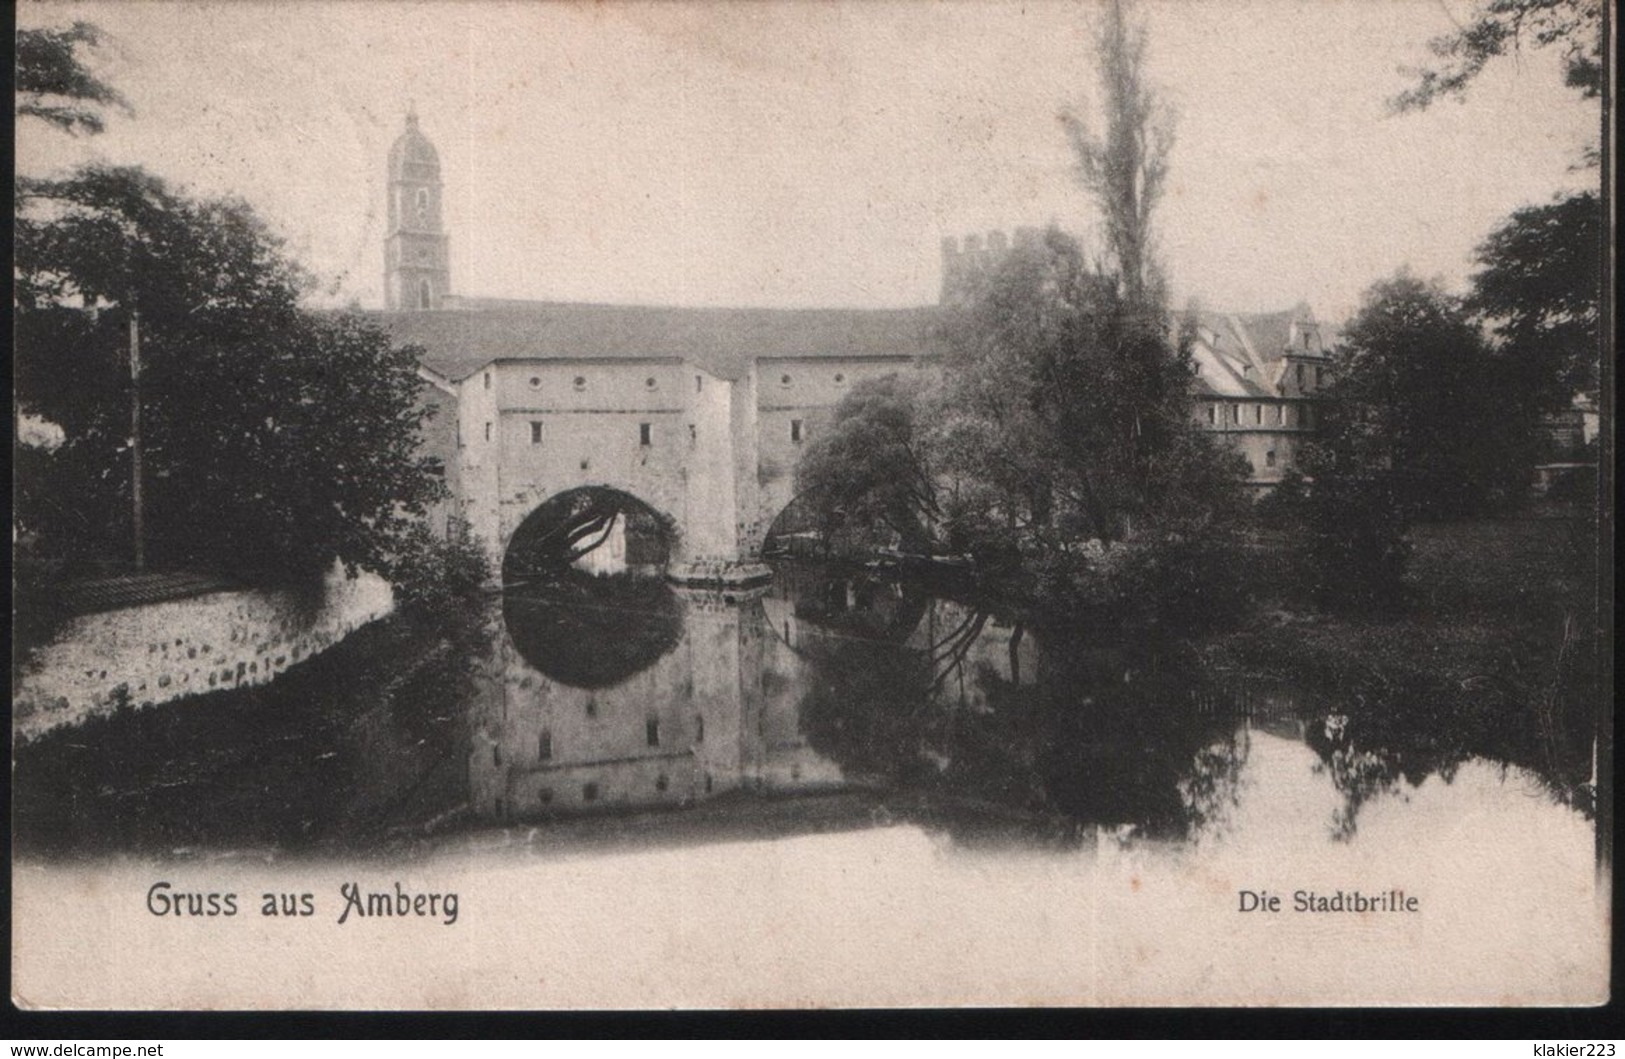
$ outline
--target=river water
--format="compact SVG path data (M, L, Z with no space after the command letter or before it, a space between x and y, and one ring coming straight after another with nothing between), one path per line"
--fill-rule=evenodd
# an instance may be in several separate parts
M787 564L766 588L728 593L681 590L657 581L581 576L504 595L475 639L433 649L372 629L270 686L113 716L20 748L13 775L18 854L71 891L79 864L269 870L335 880L353 865L409 864L461 880L525 877L524 893L545 887L553 910L591 922L595 901L682 924L687 945L744 975L725 984L703 959L673 978L659 954L676 941L601 923L556 951L609 948L649 963L643 978L573 968L568 1003L776 1002L737 983L758 974L812 1003L1024 1002L1386 1002L1571 1001L1606 986L1594 828L1570 778L1477 753L1435 722L1372 725L1334 693L1250 682L1120 634L1109 644L1048 642L951 593L864 572ZM1358 891L1391 911L1269 913L1270 898L1291 905ZM807 950L768 969L740 933ZM1343 953L1283 965L1271 957L1280 945ZM1427 944L1428 961L1394 969L1394 944ZM979 981L963 961L1021 970ZM876 983L925 958L933 974ZM695 888L719 895L716 907L693 906ZM530 1004L498 983L489 996Z

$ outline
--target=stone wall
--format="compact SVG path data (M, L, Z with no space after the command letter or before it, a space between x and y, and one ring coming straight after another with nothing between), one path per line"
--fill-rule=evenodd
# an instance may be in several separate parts
M320 587L304 592L289 590L251 590L224 592L79 616L54 641L26 658L14 693L13 724L18 742L114 710L124 703L142 708L210 691L266 683L288 668L334 644L355 629L388 613L394 606L390 586L371 573L349 580L335 569Z

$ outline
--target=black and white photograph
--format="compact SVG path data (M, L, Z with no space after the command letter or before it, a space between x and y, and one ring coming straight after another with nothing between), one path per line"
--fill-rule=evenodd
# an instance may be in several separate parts
M25 1011L714 1010L898 1008L1581 1007L1608 1002L1612 895L1613 82L1608 0L1103 0L543 2L480 0L26 0L17 8L13 330L12 1003Z

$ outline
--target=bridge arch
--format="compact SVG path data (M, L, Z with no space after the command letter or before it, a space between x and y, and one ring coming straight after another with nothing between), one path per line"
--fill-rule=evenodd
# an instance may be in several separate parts
M560 491L533 505L506 538L501 558L502 582L509 584L558 574L580 565L599 573L663 574L673 559L679 543L678 521L632 493L607 485L582 485Z

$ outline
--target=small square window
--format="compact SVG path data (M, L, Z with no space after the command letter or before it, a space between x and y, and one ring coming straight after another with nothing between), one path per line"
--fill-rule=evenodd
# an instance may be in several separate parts
M657 791L664 792L669 788L669 779L666 774L662 773L657 776L655 784Z
M792 419L790 425L790 438L793 443L800 443L803 439L803 421L799 419Z
M1277 465L1277 453L1273 450L1266 451L1266 466L1272 468Z
M593 782L588 782L583 785L582 792L583 800L589 802L597 800L599 795L599 788L597 784Z
M529 425L530 427L530 440L532 445L540 445L542 442L542 431L543 425L541 421L531 421Z
M791 381L791 377L788 373L781 376L781 385L789 385Z
M538 803L543 805L551 803L553 795L551 788L542 787L537 790L537 799Z
M639 444L646 447L652 445L652 424L646 422L639 424Z

